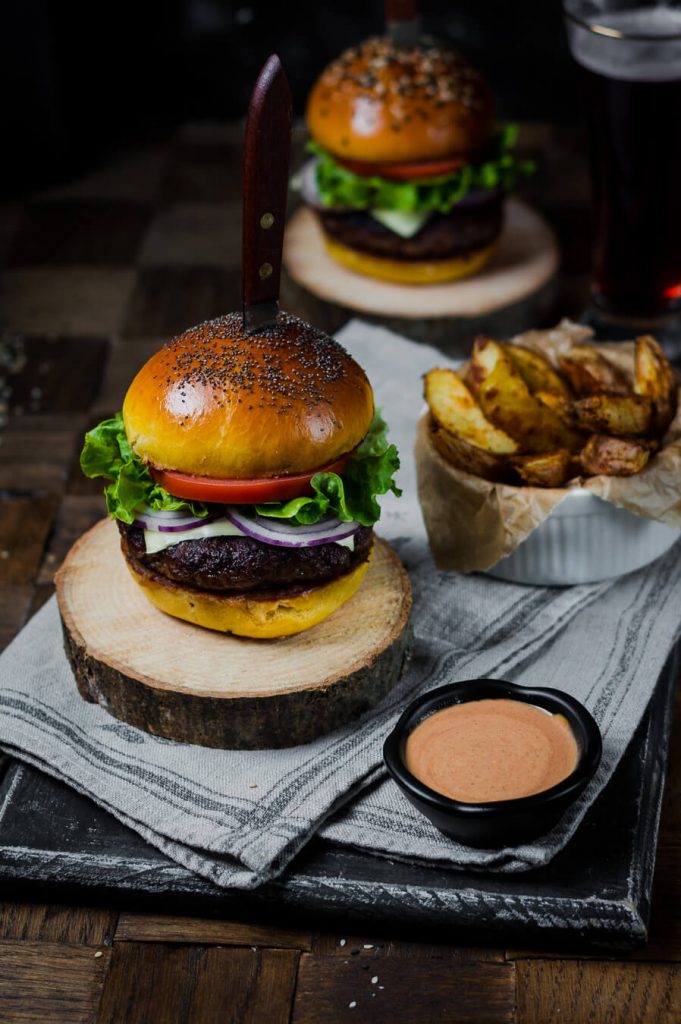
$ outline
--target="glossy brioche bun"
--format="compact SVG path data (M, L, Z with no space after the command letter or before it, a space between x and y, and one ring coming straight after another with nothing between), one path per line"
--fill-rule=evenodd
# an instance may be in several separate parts
M148 599L158 608L165 613L203 627L240 636L266 639L292 635L306 630L327 618L353 596L364 579L371 559L371 553L369 558L350 572L322 585L300 593L288 595L283 592L279 597L259 598L253 594L223 594L189 588L149 573L141 573L126 559L127 564L133 578L142 588Z
M415 260L391 259L374 255L350 248L325 235L324 240L327 251L334 260L354 272L383 280L410 285L420 285L440 283L457 280L475 274L486 264L496 248L496 243L468 252L464 255L456 256L441 260Z
M142 367L130 386L122 408L126 434L137 455L156 467L209 477L251 479L305 472L321 467L354 449L366 434L374 414L373 391L362 369L336 341L290 314L280 313L273 327L249 334L244 333L241 314L233 313L190 329L160 350Z
M399 49L387 38L371 38L359 46L346 51L323 72L310 93L306 114L308 129L314 139L335 157L368 162L411 162L458 156L474 156L485 144L493 133L494 109L492 93L484 78L459 55L429 39L423 39L416 47Z

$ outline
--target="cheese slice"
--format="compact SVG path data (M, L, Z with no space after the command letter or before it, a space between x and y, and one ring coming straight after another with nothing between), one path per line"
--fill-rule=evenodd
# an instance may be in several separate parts
M171 533L165 532L146 530L144 532L145 547L148 554L154 554L184 541L202 539L220 536L245 536L244 532L226 519L219 519L193 529ZM334 542L354 552L354 535Z
M187 540L196 540L220 536L245 536L244 532L226 519L219 519L189 530L174 532L164 532L148 530L144 531L145 546L147 554L153 554Z
M432 216L432 212L411 212L377 209L369 209L369 214L380 223L394 233L404 238L411 238L417 234Z

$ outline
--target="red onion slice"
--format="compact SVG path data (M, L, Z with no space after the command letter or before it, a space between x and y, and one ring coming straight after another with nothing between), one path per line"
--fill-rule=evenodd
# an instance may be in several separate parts
M133 525L142 529L165 533L181 532L193 529L217 519L217 513L210 513L206 516L199 517L184 510L153 510L148 507L144 507L137 514Z
M348 538L359 530L360 524L355 521L345 523L335 517L328 517L311 527L293 524L282 520L275 520L276 526L272 526L272 520L262 516L246 517L233 507L229 506L225 508L226 517L247 536L266 544L274 546L295 548L319 546Z

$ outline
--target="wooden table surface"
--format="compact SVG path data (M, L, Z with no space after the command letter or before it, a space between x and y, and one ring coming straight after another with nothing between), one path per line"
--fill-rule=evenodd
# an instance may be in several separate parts
M163 341L185 327L239 306L240 130L234 125L189 126L168 143L123 157L79 180L0 207L0 626L0 642L7 643L52 591L52 576L72 541L103 514L100 487L80 477L76 461L85 428L116 410L135 371ZM0 909L0 1022L71 1022L251 1022L311 1024L328 1021L451 1022L645 1022L660 1024L681 1022L681 711L677 719L658 856L650 941L644 949L619 959L585 955L576 944L571 950L470 948L464 935L446 945L382 935L307 930L285 915L276 928L237 922L159 916L107 907L49 906L16 902L6 890ZM588 279L588 187L581 136L572 131L526 126L522 145L541 160L541 169L525 194L545 211L560 235L564 253L558 315L579 312Z

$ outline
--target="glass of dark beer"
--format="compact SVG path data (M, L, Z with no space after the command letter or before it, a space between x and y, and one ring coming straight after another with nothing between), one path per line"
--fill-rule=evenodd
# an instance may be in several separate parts
M564 0L569 44L574 58L582 69L588 118L593 191L593 301L598 309L609 315L649 322L681 310L681 4L633 0Z

